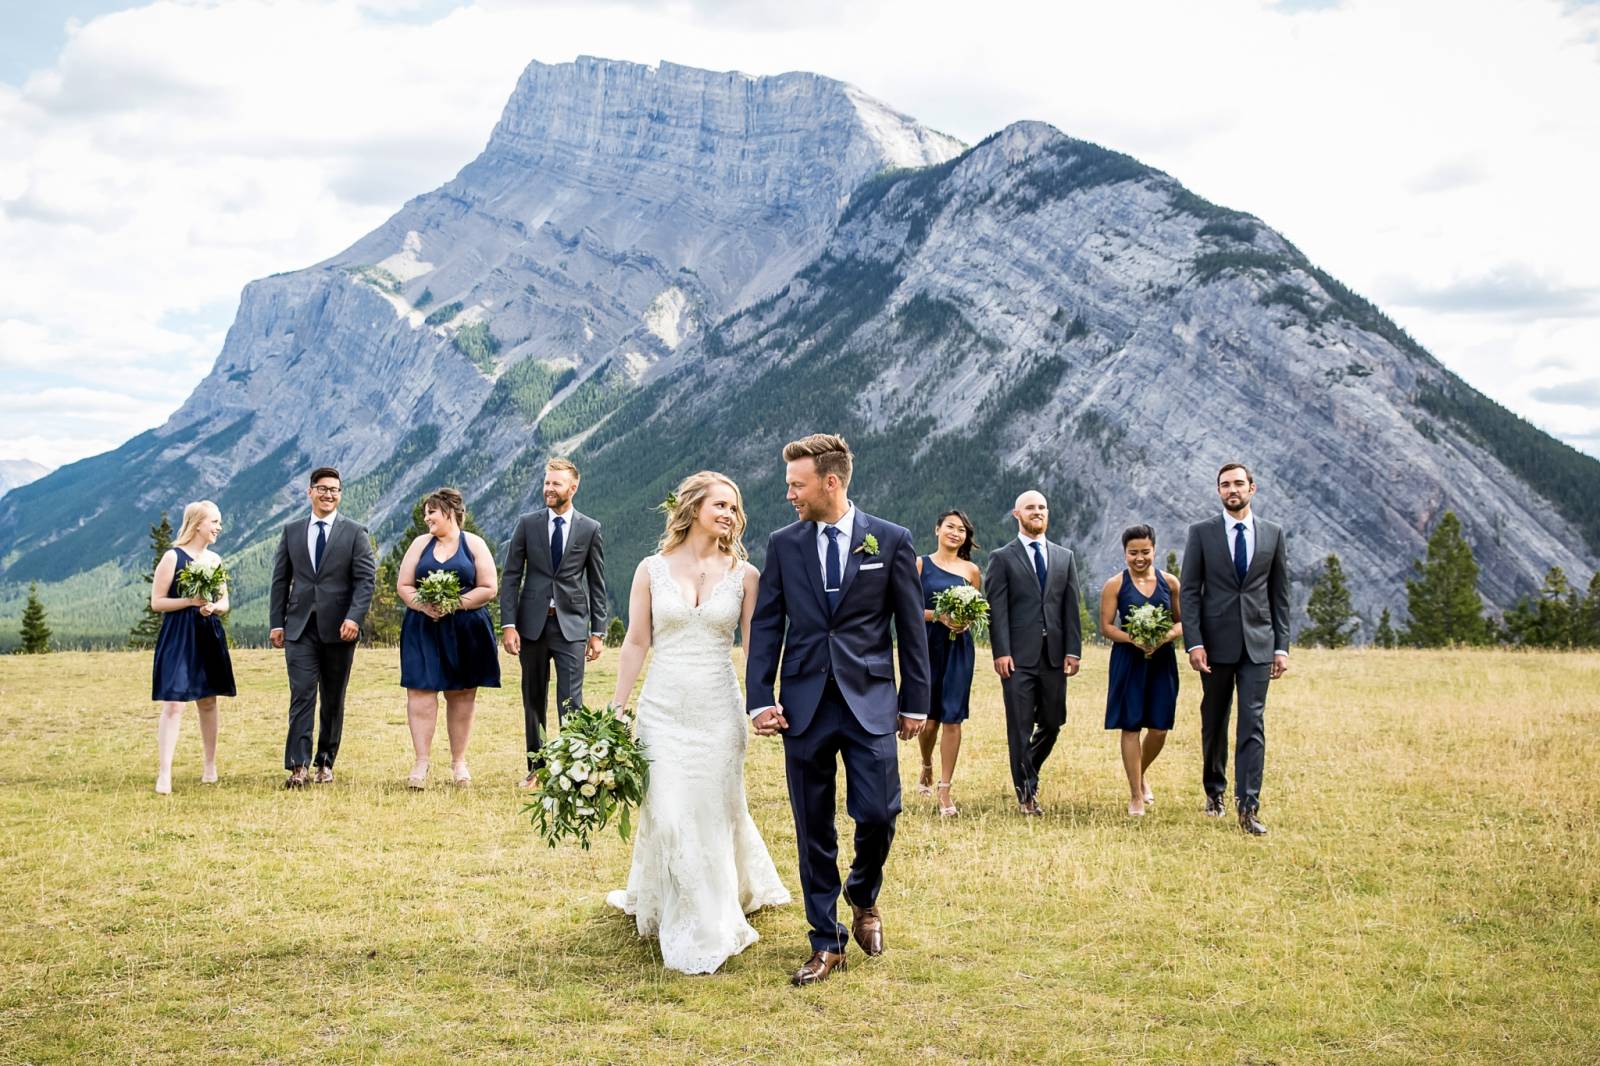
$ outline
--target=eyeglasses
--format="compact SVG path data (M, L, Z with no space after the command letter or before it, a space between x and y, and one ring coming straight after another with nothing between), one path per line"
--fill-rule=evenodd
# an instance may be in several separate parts
M336 496L342 494L342 488L337 486L323 486L320 485L312 487L312 491L319 495Z

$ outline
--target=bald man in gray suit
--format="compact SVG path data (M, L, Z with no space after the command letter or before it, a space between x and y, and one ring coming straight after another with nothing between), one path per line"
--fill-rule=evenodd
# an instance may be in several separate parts
M1257 816L1264 769L1264 713L1268 684L1288 672L1290 602L1285 537L1279 525L1254 517L1250 505L1256 490L1252 473L1241 463L1227 463L1218 473L1217 486L1224 514L1190 525L1182 566L1180 601L1190 665L1202 675L1202 709L1203 783L1207 796L1205 815L1219 817L1225 813L1228 726L1236 690L1238 695L1239 715L1235 753L1235 800L1240 828L1255 836L1268 832Z

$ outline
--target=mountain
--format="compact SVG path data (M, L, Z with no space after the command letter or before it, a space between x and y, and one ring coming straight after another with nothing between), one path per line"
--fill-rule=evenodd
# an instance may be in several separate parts
M30 460L0 460L0 497L14 488L24 485L36 480L49 472L50 468Z
M1461 514L1483 569L1482 591L1501 606L1534 587L1551 564L1586 580L1600 556L1600 464L1553 440L1467 387L1383 315L1254 217L1202 201L1164 173L1036 122L1016 123L970 150L840 82L805 73L765 77L588 59L526 69L484 151L444 187L410 201L382 227L320 265L251 283L213 371L169 422L109 453L64 468L0 500L1 581L78 581L86 570L146 566L146 530L162 511L207 494L222 506L236 579L236 627L261 625L272 527L304 506L303 477L312 464L332 460L346 473L345 511L367 519L387 548L419 492L446 482L461 486L483 527L498 530L533 502L546 455L572 453L585 472L579 506L603 520L617 587L660 530L651 507L681 475L707 465L740 478L758 531L787 521L777 455L783 441L820 427L840 430L858 449L862 506L923 531L945 505L969 509L986 544L1008 535L1003 517L1019 488L1041 486L1053 502L1052 532L1080 550L1096 583L1119 565L1118 531L1134 520L1156 524L1161 549L1180 548L1184 523L1218 508L1210 479L1223 459L1246 458L1262 486L1258 509L1288 527L1299 602L1326 553L1339 552L1363 614L1403 604L1402 579L1443 509Z

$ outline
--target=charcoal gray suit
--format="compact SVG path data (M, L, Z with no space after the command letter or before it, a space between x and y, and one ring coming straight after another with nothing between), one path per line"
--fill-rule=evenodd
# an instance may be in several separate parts
M312 765L312 734L320 690L322 727L318 730L314 765L332 769L342 736L343 704L357 641L342 641L339 630L346 619L360 625L366 617L374 593L376 568L366 528L336 513L329 529L320 567L314 564L307 540L314 517L297 518L284 525L274 559L269 610L270 628L283 630L291 694L284 762L286 769Z
M1235 753L1235 804L1250 811L1257 809L1264 771L1264 711L1273 655L1288 652L1290 606L1285 539L1280 526L1254 516L1255 544L1242 581L1238 578L1226 515L1190 525L1182 565L1180 599L1186 648L1205 647L1211 673L1202 675L1202 705L1203 784L1209 798L1220 799L1226 789L1227 735L1235 689L1238 693L1239 715Z
M562 521L562 552L558 563L553 557L552 542L553 522L548 507L520 516L509 540L500 594L502 626L516 628L521 642L522 694L529 770L535 768L536 753L544 742L550 673L554 664L556 676L558 723L569 705L582 705L586 643L588 636L604 634L608 611L600 523L572 508Z
M1042 551L1046 568L1046 580L1042 594L1032 556L1021 540L1014 538L990 556L983 589L990 605L990 637L994 658L1012 657L1016 670L1002 681L1011 769L1019 803L1028 804L1037 792L1040 771L1066 719L1065 658L1081 658L1080 596L1073 552L1048 541Z

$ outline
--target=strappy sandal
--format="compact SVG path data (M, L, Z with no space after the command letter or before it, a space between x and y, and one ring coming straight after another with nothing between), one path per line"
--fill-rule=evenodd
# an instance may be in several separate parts
M469 771L464 766L459 769L452 768L453 780L454 784L459 788L470 788L472 779Z
M950 799L950 790L953 783L941 781L937 786L941 795L939 810L941 817L952 817L959 813L958 809Z
M917 788L918 796L932 796L933 770L931 763L924 763L922 767Z
M425 763L420 773L413 772L407 779L407 785L409 789L416 790L424 790L426 786L426 778L430 765Z

